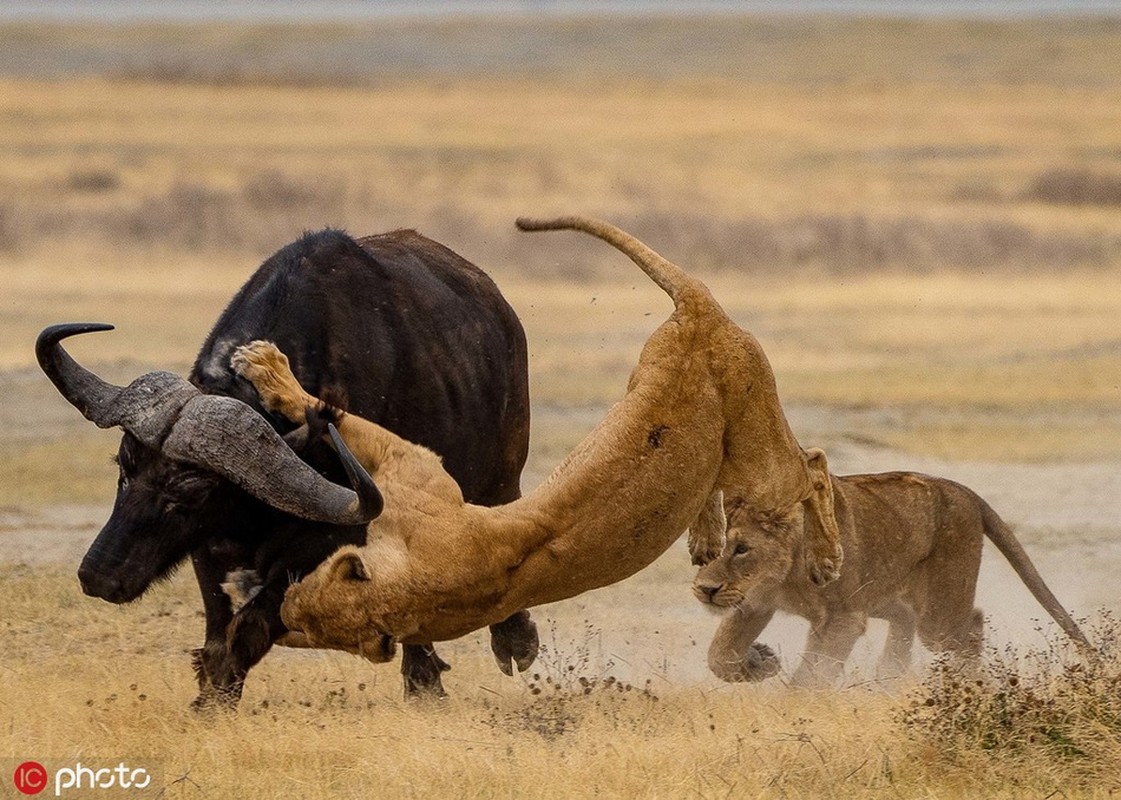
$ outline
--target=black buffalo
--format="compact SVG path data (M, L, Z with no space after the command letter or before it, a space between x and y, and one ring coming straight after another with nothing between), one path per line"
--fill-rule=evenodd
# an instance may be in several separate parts
M67 336L111 326L62 324L43 331L36 346L39 363L63 395L99 426L124 428L118 455L120 478L111 516L87 552L78 572L85 593L117 604L133 601L190 556L202 595L206 619L206 642L194 655L201 690L196 704L237 703L247 672L286 631L278 613L287 585L310 572L341 544L363 544L372 499L358 513L356 495L337 486L336 514L298 506L299 486L278 493L266 487L282 469L253 448L278 430L303 460L337 484L348 480L338 455L318 435L274 417L266 436L246 422L227 423L236 406L264 413L253 388L230 370L233 349L253 339L273 340L286 355L303 387L440 454L470 502L496 506L520 496L519 476L527 455L529 424L526 342L520 321L485 273L447 248L413 231L398 231L356 240L337 230L309 234L271 256L237 293L205 341L187 381L167 373L149 373L126 388L111 386L73 362L58 342ZM512 674L511 660L525 670L538 650L535 626L524 611L491 629L492 648L504 673ZM401 663L407 693L443 693L439 673L448 667L430 646L406 646ZM251 600L235 612L222 585L229 573L252 569L260 579ZM260 474L252 486L226 460L252 463ZM209 398L206 411L195 412L197 394Z

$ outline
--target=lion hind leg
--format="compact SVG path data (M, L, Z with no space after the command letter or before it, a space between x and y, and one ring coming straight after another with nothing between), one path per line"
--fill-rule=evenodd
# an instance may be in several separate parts
M840 535L840 528L835 515L832 480L825 452L819 448L810 448L802 453L811 488L810 494L803 502L805 517L804 531L805 535L805 558L810 578L815 585L822 586L839 578L844 556Z
M840 676L847 660L860 636L866 631L867 615L855 613L847 613L832 616L823 623L811 627L802 661L792 680L794 686L805 688L829 686Z
M877 666L877 675L881 678L897 677L906 673L910 670L916 630L916 617L911 608L901 601L896 601L886 609L874 615L888 621L889 627L884 647Z
M918 626L918 635L923 644L933 652L949 654L963 666L970 668L978 663L982 652L984 631L984 617L981 608L973 607L953 614L930 614L925 617L920 616Z

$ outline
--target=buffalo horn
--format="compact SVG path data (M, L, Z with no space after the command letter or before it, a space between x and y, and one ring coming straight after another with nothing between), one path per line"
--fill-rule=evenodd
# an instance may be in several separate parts
M382 496L369 475L338 438L339 455L357 491L332 483L299 458L262 416L241 401L224 396L200 395L186 404L163 444L163 453L171 458L192 463L219 474L270 506L302 518L342 525L364 524L377 516L382 508Z
M88 419L101 428L123 427L147 445L158 449L171 424L187 401L200 394L199 390L175 373L156 371L141 376L124 388L105 381L73 360L60 344L61 339L83 333L112 330L114 326L101 323L65 323L48 327L41 332L36 342L36 355L41 368L62 395Z
M334 432L336 447L356 491L332 483L300 459L261 415L235 398L203 394L180 376L167 372L151 372L141 376L124 388L110 384L75 362L59 344L62 339L82 333L112 330L112 325L97 323L66 323L45 328L36 341L36 353L40 366L63 396L87 418L102 428L121 426L150 447L161 450L165 456L216 472L271 506L302 518L342 525L363 524L379 515L383 498L370 477Z

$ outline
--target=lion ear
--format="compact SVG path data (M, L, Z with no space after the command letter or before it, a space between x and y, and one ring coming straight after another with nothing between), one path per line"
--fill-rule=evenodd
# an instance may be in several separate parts
M364 563L358 553L348 552L339 556L332 567L332 574L336 579L346 581L371 581L370 575Z

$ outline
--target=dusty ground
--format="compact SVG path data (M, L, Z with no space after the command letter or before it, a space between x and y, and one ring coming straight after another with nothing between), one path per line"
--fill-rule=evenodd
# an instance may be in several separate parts
M795 430L816 430L820 439L828 439L831 464L838 474L909 469L950 477L976 489L1012 524L1053 591L1076 618L1090 617L1103 608L1121 612L1116 576L1121 570L1121 467L1114 461L1039 464L948 461L845 440L855 429L844 426L851 414L826 408L797 406L788 410ZM639 682L653 676L680 684L714 684L704 665L704 649L717 620L691 599L688 589L693 572L681 541L651 568L620 584L535 611L544 630L556 623L555 635L566 650L584 644L585 621L595 626L594 656L615 662L618 677ZM109 503L59 504L38 508L0 508L0 564L63 567L72 572L109 513ZM1043 642L1037 628L1054 629L1051 622L998 552L986 545L977 603L988 617L987 634L991 643L1036 646ZM593 425L603 409L536 408L535 427L563 431L573 436ZM777 618L763 638L778 648L789 667L796 666L806 628L801 619ZM849 680L858 682L866 678L887 628L874 620L855 656ZM546 467L538 457L524 480L527 489L544 477ZM472 647L485 648L485 639L477 634L470 642L445 645L449 652ZM189 570L176 579L190 582ZM99 600L82 600L97 607Z

